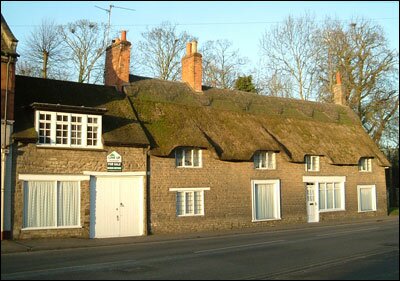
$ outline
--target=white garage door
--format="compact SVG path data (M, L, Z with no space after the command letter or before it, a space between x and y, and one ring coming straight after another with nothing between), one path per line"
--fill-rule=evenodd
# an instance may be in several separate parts
M142 176L130 177L107 176L103 177L92 177L90 187L91 208L90 227L90 238L124 237L127 236L139 236L144 234L144 207L144 182Z

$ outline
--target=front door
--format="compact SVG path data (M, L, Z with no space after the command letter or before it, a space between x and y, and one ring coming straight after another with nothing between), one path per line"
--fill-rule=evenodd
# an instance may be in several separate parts
M306 183L306 194L307 214L307 221L310 223L315 222L319 222L319 213L318 206L317 189L316 184L312 183Z
M144 193L143 195L144 186L142 177L121 177L107 176L105 177L93 177L91 181L91 208L90 231L90 238L97 238L134 236L144 235L143 209Z

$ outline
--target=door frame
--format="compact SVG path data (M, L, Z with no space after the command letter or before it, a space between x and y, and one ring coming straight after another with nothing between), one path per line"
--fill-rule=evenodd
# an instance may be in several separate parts
M305 183L306 195L306 202L307 222L310 223L314 223L319 222L319 206L318 208L319 191L317 187L317 183L313 182L307 182ZM309 190L309 189L312 185L313 196L313 200L310 201ZM311 218L315 218L312 221ZM312 211L313 213L310 212Z

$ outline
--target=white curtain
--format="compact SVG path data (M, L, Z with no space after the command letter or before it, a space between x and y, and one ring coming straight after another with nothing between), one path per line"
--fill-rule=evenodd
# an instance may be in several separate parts
M57 226L75 226L79 225L79 186L78 182L73 182L68 181L64 182L58 182L57 191Z
M370 188L361 188L360 191L360 199L361 211L364 211L373 210L372 203L372 189Z
M24 227L46 227L55 226L55 181L31 181L25 182L24 189Z
M271 219L275 218L274 209L274 185L272 184L256 184L254 188L255 213L255 219L258 220L267 219Z

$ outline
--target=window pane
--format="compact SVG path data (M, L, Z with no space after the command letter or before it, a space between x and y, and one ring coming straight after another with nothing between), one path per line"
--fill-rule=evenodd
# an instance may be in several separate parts
M75 226L79 225L79 186L78 182L59 182L57 188L57 226Z
M254 165L256 169L260 168L260 153L258 152L257 151L254 155Z
M326 200L327 204L326 208L329 209L333 209L334 207L334 197L333 184L331 183L327 183L326 186Z
M360 207L361 211L369 211L373 210L372 201L372 189L370 188L360 188Z
M184 152L184 161L185 161L184 165L187 166L192 166L192 150L188 149L185 149Z
M198 192L194 192L194 198L195 196L194 203L194 214L202 214L202 193L204 192L196 191Z
M181 192L177 192L176 197L176 205L177 215L183 215L184 213L184 202L183 193Z
M194 204L193 199L193 193L191 192L186 192L185 195L186 206L185 204L186 212L186 214L193 214L193 206Z
M321 210L325 210L326 208L326 203L325 205L326 200L326 196L325 185L326 184L323 183L319 184L319 209Z
M182 149L177 149L176 152L176 166L180 167L183 166L183 156Z
M270 219L274 219L275 217L274 211L275 207L274 196L274 185L272 184L255 184L254 191L255 216L256 221L257 220Z
M266 152L260 152L260 164L261 168L266 168L267 166L266 162L267 162L266 156Z
M24 183L24 227L50 227L55 226L55 190L55 183L47 181L30 181Z
M273 152L268 152L267 155L267 166L268 164L267 168L270 169L275 169L275 153Z
M340 183L334 183L334 194L335 204L334 208L341 209L342 207L342 202L341 198L342 198L341 194L341 190Z
M199 158L200 150L198 149L194 149L193 152L193 166L198 167L200 166Z

